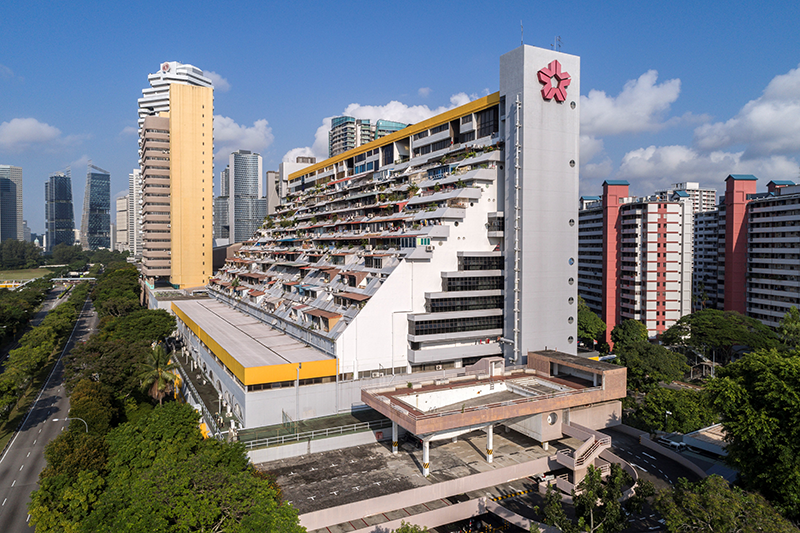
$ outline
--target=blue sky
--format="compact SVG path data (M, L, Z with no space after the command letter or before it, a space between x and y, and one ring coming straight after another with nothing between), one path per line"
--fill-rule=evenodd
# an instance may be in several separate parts
M286 154L321 153L325 119L348 112L358 116L414 121L498 89L499 56L520 44L520 20L524 23L524 43L549 48L558 34L564 52L582 56L582 121L581 194L598 194L604 178L628 178L635 194L645 194L662 185L689 180L722 189L725 175L736 172L756 173L762 190L769 179L798 179L800 150L800 1L547 2L353 2L141 2L3 2L0 6L3 38L0 47L0 164L23 166L24 214L34 232L43 232L44 181L52 173L71 164L77 225L79 221L87 160L112 172L112 195L126 190L128 173L137 165L136 100L162 61L188 62L217 76L215 96L216 173L223 169L227 153L240 147L261 151L265 169L275 169Z

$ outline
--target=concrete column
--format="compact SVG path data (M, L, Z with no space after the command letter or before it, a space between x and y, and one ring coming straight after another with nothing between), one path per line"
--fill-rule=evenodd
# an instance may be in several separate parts
M430 472L429 446L429 441L423 439L423 474L425 477L429 476Z
M392 451L393 455L398 453L398 426L396 422L392 422Z
M493 426L489 425L487 429L486 459L488 463L493 463Z

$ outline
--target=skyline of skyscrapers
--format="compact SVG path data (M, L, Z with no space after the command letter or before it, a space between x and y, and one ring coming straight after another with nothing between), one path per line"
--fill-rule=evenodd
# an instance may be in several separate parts
M110 172L94 165L90 161L87 166L87 172L86 185L84 193L83 211L81 225L81 245L84 250L96 250L102 248L110 249L112 239L110 225L111 225L110 212L111 201L110 196Z
M24 240L23 217L23 199L22 192L23 184L22 180L23 176L21 167L6 165L0 165L0 241L11 239Z
M65 171L53 173L45 184L45 213L46 221L45 250L50 253L56 245L63 243L72 246L75 242L75 234L74 213L72 199L71 171L68 167Z

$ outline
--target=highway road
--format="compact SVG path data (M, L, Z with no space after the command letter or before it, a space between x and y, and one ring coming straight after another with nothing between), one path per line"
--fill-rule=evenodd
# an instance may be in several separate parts
M66 300L66 298L62 299L59 299L60 295L65 291L61 286L50 290L47 294L40 309L30 321L30 327L35 327L39 325L50 311ZM10 351L18 347L19 347L19 342L15 342L1 352L0 357L0 365L8 358ZM4 371L4 367L0 366L0 374Z
M0 459L0 533L27 533L31 531L28 522L30 518L27 507L31 492L37 488L39 474L45 466L44 447L66 427L68 423L60 420L68 416L69 402L64 392L63 383L63 366L60 359L73 348L75 343L84 341L97 330L98 318L89 299L87 299L70 337L52 371L19 431L13 438L9 447ZM59 422L53 422L53 418L58 418Z

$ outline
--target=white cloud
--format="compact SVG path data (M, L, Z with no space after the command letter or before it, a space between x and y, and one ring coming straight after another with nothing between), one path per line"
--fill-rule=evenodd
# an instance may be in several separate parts
M659 130L665 126L662 119L679 95L681 83L679 79L672 79L657 85L658 72L650 69L636 80L630 80L625 84L621 93L615 97L610 97L603 91L591 90L587 96L581 96L581 134L593 136L614 135Z
M214 86L215 91L224 92L230 90L231 86L227 79L223 77L215 72L211 71L204 71L203 75L211 79Z
M122 135L128 136L129 135L137 135L138 133L138 128L134 126L126 126L121 130L119 134Z
M428 97L432 91L433 90L429 87L423 87L419 89L418 88L418 92L419 96L424 97Z
M263 119L255 121L251 127L237 124L233 119L226 116L214 115L214 141L216 149L215 160L225 160L231 152L241 149L250 150L264 155L264 151L273 143L274 136L267 120Z
M14 74L12 70L8 67L4 65L0 64L0 79L10 79L14 78Z
M766 182L772 179L796 179L800 168L795 160L779 155L749 159L744 158L742 152L716 151L705 153L680 144L670 146L651 146L630 151L622 159L616 178L635 180L638 194L647 194L676 182L691 181L701 182L707 186L719 189L721 179L730 174L737 173L753 174Z
M440 106L433 109L426 105L409 106L398 101L393 101L381 106L373 106L354 103L347 106L341 115L352 116L358 119L369 119L373 121L380 119L400 122L408 124L413 124L429 118L465 104L477 98L476 94L468 95L462 92L450 96L450 106ZM328 136L332 117L326 117L316 131L314 143L311 147L294 148L285 154L281 160L285 161L294 161L297 155L312 155L320 161L328 158Z
M715 150L732 147L744 147L744 158L755 158L775 154L790 155L800 152L800 66L783 75L779 75L772 79L760 97L747 103L736 116L727 121L704 125L695 129L695 143L698 148L705 150Z
M61 131L55 127L32 118L15 118L7 122L0 123L0 150L12 152L21 152L35 145L49 143L63 142L61 135Z

